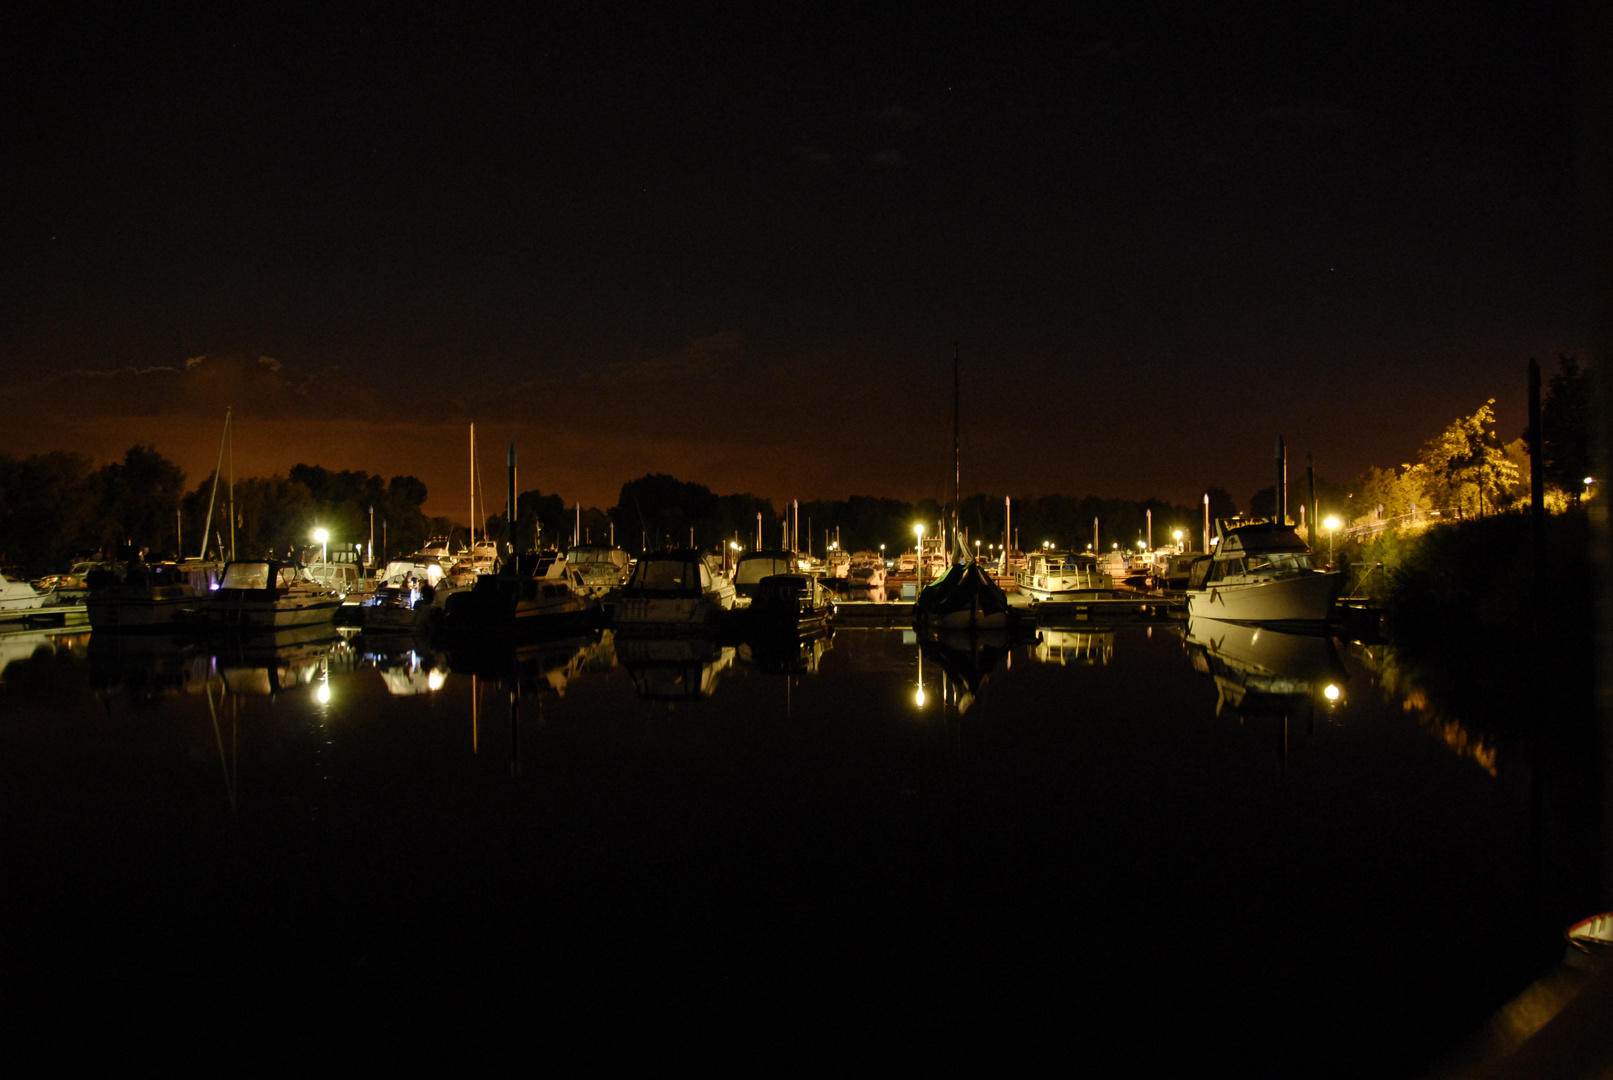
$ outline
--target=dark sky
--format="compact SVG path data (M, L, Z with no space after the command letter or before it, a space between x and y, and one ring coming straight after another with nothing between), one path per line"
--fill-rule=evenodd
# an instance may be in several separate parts
M39 6L4 17L6 196L0 378L25 412L0 449L82 448L104 457L140 440L184 463L194 482L211 469L224 405L237 409L237 462L248 471L283 470L297 461L425 477L444 512L465 498L465 424L476 420L490 471L511 438L522 448L522 484L609 506L623 481L653 470L775 498L941 495L950 484L952 342L964 361L964 488L1195 500L1206 485L1226 486L1240 501L1268 482L1275 435L1340 482L1369 464L1398 465L1448 422L1495 396L1503 435L1521 432L1526 360L1588 350L1572 157L1572 44L1567 10L1553 3L1372 5L1062 5L1057 16L761 6L371 5L204 7L176 15Z

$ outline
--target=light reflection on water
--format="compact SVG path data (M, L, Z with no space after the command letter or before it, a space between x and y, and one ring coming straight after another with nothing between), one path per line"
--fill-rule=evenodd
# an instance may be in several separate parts
M216 899L224 950L262 977L388 1001L447 965L557 964L596 995L625 993L609 973L625 973L653 999L697 991L747 1016L760 1000L801 1008L812 986L906 1002L951 1019L971 988L989 984L1004 1015L970 1014L974 1028L1052 1009L1095 1050L1123 1037L1164 1053L1156 1016L1192 1016L1190 1055L1253 1052L1247 1072L1412 1074L1519 985L1526 797L1493 758L1478 771L1407 721L1401 701L1355 691L1327 700L1326 686L1360 687L1373 673L1326 638L1203 622L1190 628L1118 626L1047 632L1035 643L965 635L921 642L899 630L846 629L804 640L743 642L588 635L495 648L452 649L426 639L304 632L213 647L169 638L49 635L0 653L0 766L13 808L7 858L29 882L74 882L78 917L101 929L105 956L126 956L118 919L84 897L130 891L163 936L188 934L165 877L115 878L112 866L152 866ZM44 885L26 906L48 925L63 899ZM92 789L105 814L75 810ZM433 944L456 925L453 951Z

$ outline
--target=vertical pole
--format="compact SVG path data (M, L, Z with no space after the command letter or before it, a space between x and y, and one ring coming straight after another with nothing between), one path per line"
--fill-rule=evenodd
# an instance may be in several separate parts
M1093 522L1094 526L1094 537L1093 546L1094 554L1101 556L1100 536L1099 527L1099 519L1096 515Z
M1544 591L1542 569L1545 564L1545 525L1543 487L1543 453L1541 421L1541 391L1540 368L1536 359L1531 357L1528 368L1528 414L1530 477L1530 527L1532 550L1531 564L1533 579L1531 593L1532 634L1538 636L1540 599Z
M1204 537L1203 548L1203 552L1209 553L1211 549L1211 543L1209 497L1206 492L1203 496L1203 531Z
M470 498L469 547L473 560L476 541L475 526L476 522L475 509L476 492L475 487L475 441L474 422L469 425L470 470L469 468Z
M232 418L227 411L226 424L226 433L229 440L229 503L230 525L230 560L234 560L236 556L235 526L236 512L233 490L233 441Z
M372 503L369 508L369 536L366 562L373 563L373 553L374 547L373 543L374 529L374 507Z
M1008 570L1008 553L1009 543L1012 537L1011 522L1011 497L1005 497L1005 522L1004 545L1000 572L1006 574Z
M1147 550L1152 551L1152 517L1151 508L1145 511L1146 515L1147 529L1145 541Z
M509 444L507 456L507 505L508 543L512 555L518 551L519 537L517 530L517 468L515 443Z
M1286 449L1283 436L1278 434L1275 446L1276 481L1274 503L1274 518L1278 524L1286 524L1287 503L1286 482Z
M1318 527L1318 507L1312 454L1307 453L1306 460L1306 473L1307 493L1309 508L1309 523L1307 529L1307 537L1312 536Z

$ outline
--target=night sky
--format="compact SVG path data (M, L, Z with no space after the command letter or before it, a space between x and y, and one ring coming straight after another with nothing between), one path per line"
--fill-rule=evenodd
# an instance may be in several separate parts
M1573 152L1573 42L1567 9L1554 3L1369 5L1059 5L1058 14L767 6L643 5L199 7L187 15L36 5L4 17L6 193L0 375L11 409L0 450L78 449L105 460L142 441L183 464L193 485L211 472L225 405L235 406L237 474L282 472L297 461L426 479L434 512L461 513L467 498L466 424L475 420L492 489L501 490L504 444L518 442L522 485L607 507L624 481L651 471L784 501L860 493L941 498L951 487L951 356L956 341L963 367L963 486L968 491L1156 496L1188 504L1213 484L1243 500L1270 481L1274 436L1340 483L1369 464L1399 465L1448 422L1495 396L1503 436L1522 432L1526 360L1590 351Z

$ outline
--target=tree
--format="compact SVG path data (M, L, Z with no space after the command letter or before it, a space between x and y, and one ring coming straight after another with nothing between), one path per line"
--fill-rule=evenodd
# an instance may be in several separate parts
M1582 493L1584 478L1597 476L1600 470L1595 415L1596 387L1593 369L1582 366L1576 357L1562 354L1559 358L1559 368L1551 377L1541 407L1543 477L1546 483L1555 486L1576 503ZM1533 442L1532 433L1526 431L1524 437Z
M1518 469L1507 457L1505 449L1494 430L1493 398L1470 416L1459 418L1426 444L1419 457L1426 470L1427 488L1440 508L1459 516L1481 516L1508 503L1518 480Z

